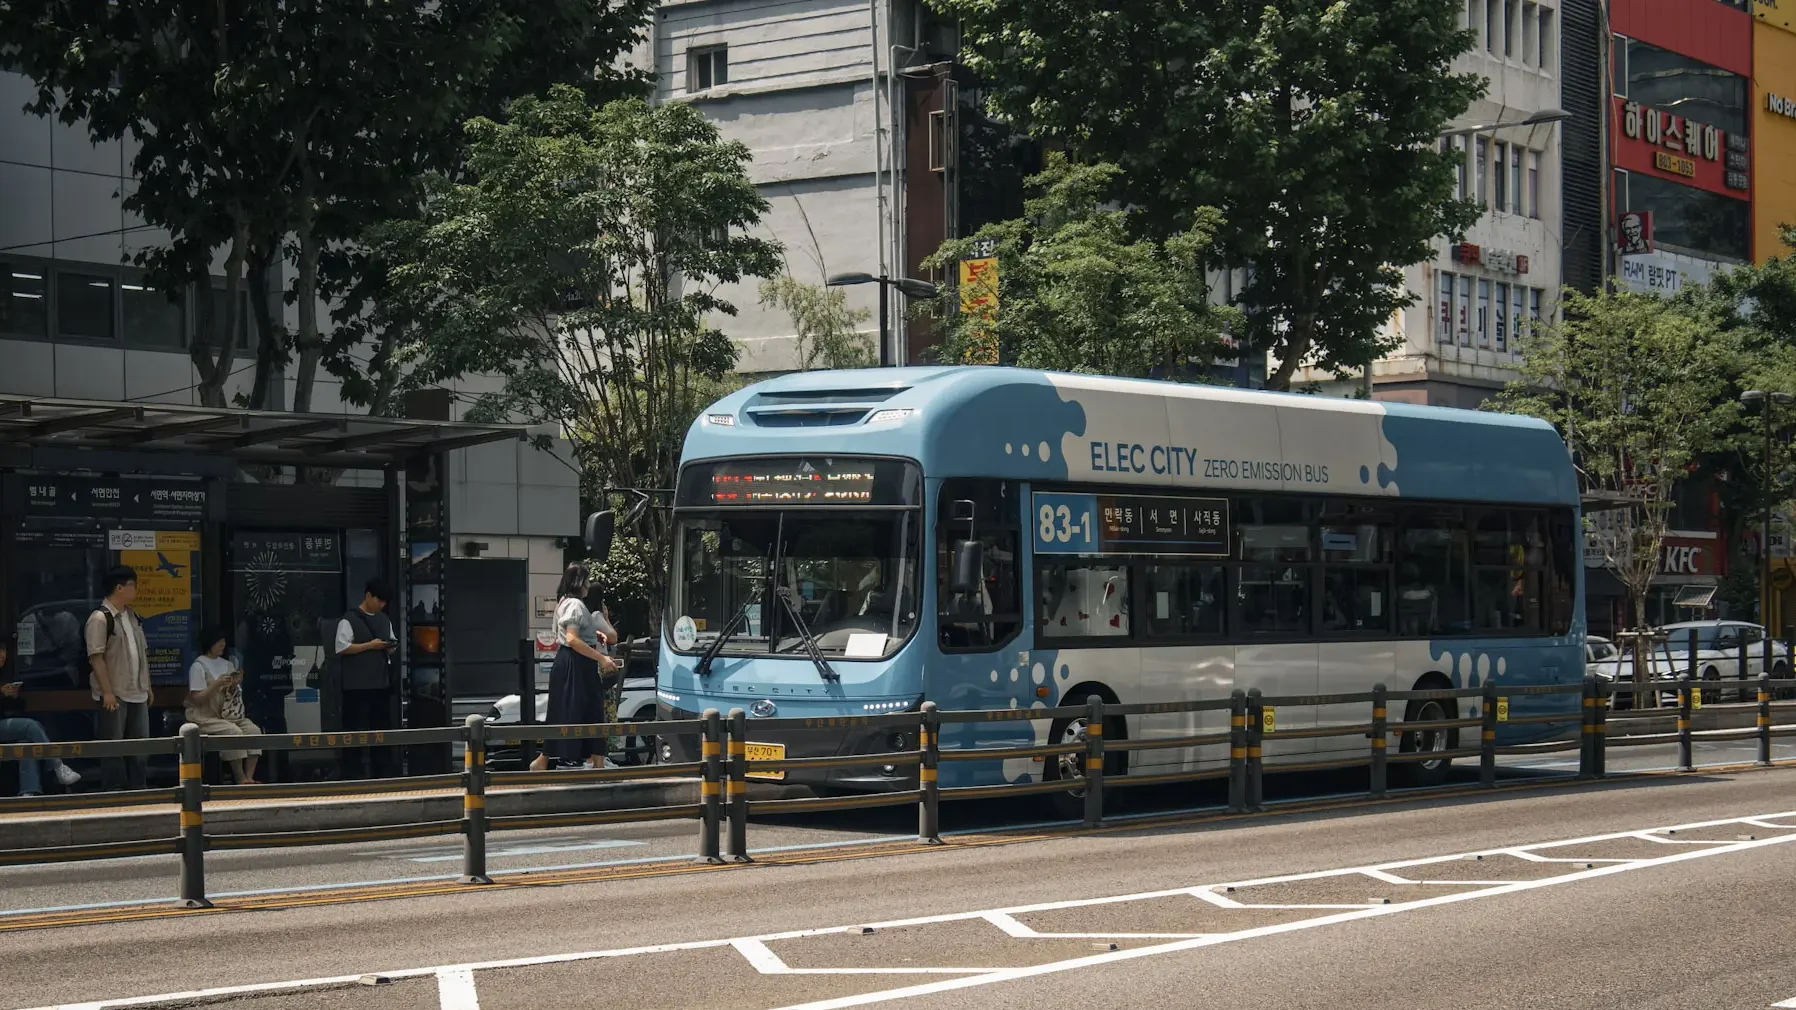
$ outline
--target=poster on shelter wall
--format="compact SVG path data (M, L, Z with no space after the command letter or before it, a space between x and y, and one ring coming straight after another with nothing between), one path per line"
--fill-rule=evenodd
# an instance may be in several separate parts
M184 683L195 653L197 590L194 569L200 554L200 533L176 531L111 531L119 537L119 560L138 574L138 593L133 608L142 623L152 684Z

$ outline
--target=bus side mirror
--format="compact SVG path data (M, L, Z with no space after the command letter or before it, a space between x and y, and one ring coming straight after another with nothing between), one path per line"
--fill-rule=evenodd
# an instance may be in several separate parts
M979 589L983 578L983 544L975 539L959 542L955 550L950 581L951 591L958 593L970 593Z
M587 517L584 528L584 543L589 556L603 559L608 557L615 533L616 521L615 513L610 510L603 510L591 514Z

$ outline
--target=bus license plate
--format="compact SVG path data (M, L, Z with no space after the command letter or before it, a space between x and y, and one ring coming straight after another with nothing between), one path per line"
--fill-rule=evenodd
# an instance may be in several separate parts
M755 743L750 742L745 744L745 757L749 762L760 761L779 761L785 759L786 747L782 744ZM746 778L779 781L783 781L786 777L785 771L750 771L746 773Z

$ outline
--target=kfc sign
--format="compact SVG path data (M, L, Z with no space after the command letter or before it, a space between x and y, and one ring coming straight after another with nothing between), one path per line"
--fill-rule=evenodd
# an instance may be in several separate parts
M1676 578L1713 578L1720 576L1718 541L1693 537L1665 537L1662 546L1660 576Z

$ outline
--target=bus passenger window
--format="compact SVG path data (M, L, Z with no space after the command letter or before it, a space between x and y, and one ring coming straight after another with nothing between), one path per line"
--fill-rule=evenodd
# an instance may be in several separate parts
M1310 567L1303 566L1245 565L1238 570L1238 593L1241 609L1241 629L1247 635L1300 635L1309 633Z
M1227 603L1223 567L1212 564L1147 564L1141 570L1145 590L1143 623L1146 634L1151 637L1164 638L1220 635L1224 630L1224 615Z
M1121 565L1075 561L1043 564L1037 572L1040 599L1038 630L1043 639L1128 638L1130 631L1128 567Z

